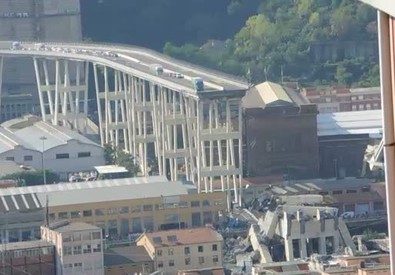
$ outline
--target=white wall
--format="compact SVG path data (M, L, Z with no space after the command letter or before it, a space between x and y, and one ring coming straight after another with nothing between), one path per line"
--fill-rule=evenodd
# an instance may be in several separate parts
M62 145L46 150L44 154L44 167L47 169L64 175L73 172L92 171L94 166L105 165L104 154L104 150L102 147L89 144L82 144L72 139L68 144ZM6 160L7 157L14 157L14 161L18 164L22 164L28 166L38 169L42 168L41 152L26 149L18 145L15 149L0 154L0 160ZM56 159L56 154L68 153L70 158L64 159ZM90 152L91 156L87 157L78 158L78 152ZM28 155L34 156L32 161L25 161L23 157Z

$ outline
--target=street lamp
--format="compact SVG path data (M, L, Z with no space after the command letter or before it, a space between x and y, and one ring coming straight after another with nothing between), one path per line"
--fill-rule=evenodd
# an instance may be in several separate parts
M41 139L39 140L42 140L42 152L41 156L42 166L43 177L44 185L46 185L46 173L44 167L44 151L45 147L44 149L45 140L46 140L48 139L44 136L43 136L39 138Z

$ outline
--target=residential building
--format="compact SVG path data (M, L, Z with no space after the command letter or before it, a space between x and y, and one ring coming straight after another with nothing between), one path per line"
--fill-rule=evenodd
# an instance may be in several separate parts
M362 171L365 152L368 144L375 144L380 142L382 135L382 114L381 110L367 110L365 111L343 112L319 114L317 118L317 124L319 144L319 152L320 176L324 178L333 177L343 178L344 177L353 177L360 176Z
M142 177L82 182L64 183L6 189L0 189L0 210L7 219L0 219L1 227L4 231L2 237L8 240L12 237L12 241L22 240L32 236L34 232L39 231L39 226L44 223L44 208L48 204L49 221L55 221L69 219L74 222L84 222L95 225L103 229L103 234L110 239L127 239L130 233L136 234L145 231L153 231L180 228L191 228L218 222L219 212L226 212L226 196L224 192L198 193L195 185L178 182L169 182L164 176L153 176L151 177Z
M315 105L308 102L303 96L293 89L270 82L264 82L256 86L248 91L242 102L244 110L245 123L244 132L246 145L244 154L245 162L246 176L251 177L271 176L276 175L285 176L292 179L307 178L314 178L318 176L319 167L318 156L317 120L317 110Z
M52 275L56 275L55 247L51 243L41 240L34 241L29 241L13 243L3 244L0 247L0 256L1 260L0 265L0 273L9 275L18 274Z
M218 267L222 267L222 253L223 237L216 231L209 227L203 227L201 228L161 231L149 233L144 233L137 241L137 246L143 246L154 261L156 270L163 272L163 274L177 274L178 270L184 270L208 268Z
M98 144L78 133L65 127L52 125L50 122L38 121L38 117L27 116L27 117L3 123L0 129L0 160L4 160L13 161L20 165L29 166L41 170L43 165L47 169L57 173L65 180L68 179L68 174L73 172L92 171L96 165L104 165L104 149Z
M60 221L58 222L49 224L48 226L41 226L41 239L51 243L56 247L56 274L71 275L79 274L90 275L104 275L103 250L103 238L101 228L89 224L77 222Z
M266 263L256 264L252 267L252 271L251 274L253 275L276 274L283 274L284 271L285 275L287 272L292 271L292 274L296 274L317 275L321 273L311 270L310 269L307 261L301 260L292 260L294 261L280 262L272 262Z
M226 274L224 268L220 267L214 267L216 268L211 268L195 269L178 271L177 275L207 275L205 274L212 275L224 275Z
M347 112L352 111L375 110L381 109L381 100L380 87L356 88L349 88L342 86L327 86L325 87L320 87L304 88L300 91L310 102L316 104L319 112L320 113Z
M144 247L133 245L128 246L116 247L108 249L104 251L104 257L105 275L113 275L136 274L144 274L142 275L150 274L154 272L154 262L148 254Z
M0 3L0 40L7 41L82 41L82 36L80 10L80 0L69 0L65 1L55 0L48 1L44 0L25 1L23 0L2 0ZM22 58L6 59L4 63L3 74L1 120L4 121L8 118L12 118L24 113L29 113L34 112L33 106L38 104L38 98L37 87L32 58ZM19 103L14 101L18 98L21 100Z

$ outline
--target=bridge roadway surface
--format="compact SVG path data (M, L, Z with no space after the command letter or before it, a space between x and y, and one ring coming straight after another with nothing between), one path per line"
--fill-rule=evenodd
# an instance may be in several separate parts
M15 50L11 49L12 45L12 41L0 41L0 56L7 57L19 57L28 56L40 58L61 59L92 62L92 63L107 66L112 68L155 83L182 93L186 96L197 97L201 95L205 97L220 97L224 96L229 97L242 97L248 88L248 84L239 78L216 71L204 68L182 61L177 60L160 53L148 49L132 46L124 46L101 44L71 43L61 42L43 42L43 49L37 49L36 42L21 42L21 49ZM197 94L193 87L191 77L199 77L203 78L205 85L205 89L204 93ZM164 70L164 74L158 76L152 68L152 64L159 64L163 66ZM184 78L178 78L173 76L169 76L169 73L181 73ZM107 54L109 53L117 54L117 56Z

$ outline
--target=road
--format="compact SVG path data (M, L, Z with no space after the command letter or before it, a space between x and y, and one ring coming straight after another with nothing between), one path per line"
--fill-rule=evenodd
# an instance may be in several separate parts
M113 45L74 43L55 43L47 42L43 43L21 42L19 49L12 49L12 41L2 41L0 44L0 56L7 57L19 57L24 56L85 61L109 67L155 83L190 96L198 97L203 96L205 97L214 96L238 97L243 95L248 88L248 84L242 80L234 76L227 75L220 72L199 67L189 63L173 59L160 53L148 49L130 46L131 47ZM205 89L204 93L196 93L191 80L194 76L203 78L205 85ZM164 73L157 75L151 66L155 64L159 64L164 68ZM182 74L181 78L175 77L175 73Z

